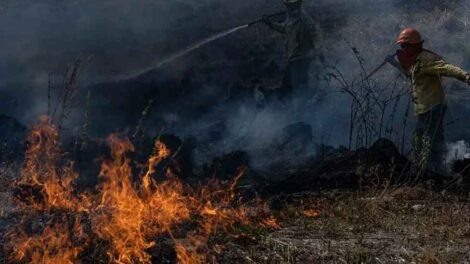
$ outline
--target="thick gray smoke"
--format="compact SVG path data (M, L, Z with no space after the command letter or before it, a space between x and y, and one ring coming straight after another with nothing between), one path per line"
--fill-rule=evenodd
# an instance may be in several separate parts
M27 124L33 122L36 116L45 112L48 75L52 74L53 88L58 90L65 67L79 56L95 55L92 63L88 66L82 79L82 85L112 81L146 68L197 41L219 31L257 19L263 14L276 12L283 9L281 1L253 0L236 1L216 0L180 0L176 1L144 0L110 0L96 1L74 0L60 1L46 0L38 1L17 0L0 2L0 97L2 112L13 116ZM470 41L469 28L470 0L442 1L368 0L331 0L313 1L305 0L305 8L322 27L325 39L320 48L325 57L325 63L315 62L311 75L316 95L310 91L303 95L307 103L302 115L293 117L282 105L276 104L260 109L254 100L221 101L209 107L209 113L196 118L191 123L177 111L157 113L155 119L161 119L169 126L168 130L183 136L203 136L207 127L222 122L226 132L218 140L223 143L206 151L210 156L240 148L257 149L271 142L278 131L288 125L301 121L312 126L314 142L336 145L348 145L350 96L335 92L341 87L333 80L324 78L335 66L350 82L362 73L351 47L359 51L367 72L382 62L385 56L395 52L394 40L400 29L409 25L417 28L425 35L426 46L440 54L450 62L470 70L470 52L466 44ZM281 70L284 66L282 59L282 37L260 25L239 32L233 36L193 52L207 54L200 62L209 64L212 60L224 60L226 66L237 58L227 51L215 48L220 43L235 47L246 44L271 46L272 60ZM470 95L457 82L447 81L449 105L452 113L449 118L458 119L470 110L461 102ZM397 103L395 123L391 125L397 132L391 136L399 141L409 99L404 97ZM200 102L208 98L219 96L229 88L213 82L200 87L201 93L193 99ZM390 87L398 73L387 65L373 80L377 87ZM466 128L461 122L449 125L448 137L452 142L466 137ZM73 129L80 127L82 109L78 109L68 125ZM178 68L197 67L197 63L183 58L172 65ZM404 128L408 134L412 124L412 111L409 112L410 119ZM161 127L149 128L148 133L158 133ZM255 95L255 86L247 93ZM106 98L98 98L102 104L106 104ZM138 93L139 87L128 87ZM401 87L406 83L402 80L397 87ZM391 110L387 110L386 117L391 116ZM105 116L111 121L115 117Z
M232 16L228 16L230 12L238 13L240 8L246 8L251 3L239 4L232 4L226 1L166 1L140 0L136 1L120 0L89 1L79 0L56 1L52 0L32 1L28 0L0 1L0 89L2 104L7 107L1 110L15 116L25 123L32 122L37 115L44 112L48 77L48 73L52 74L53 84L59 87L65 67L80 56L94 55L93 61L87 68L86 75L82 79L84 85L92 82L113 80L121 75L126 75L134 70L145 67L199 38L205 37L206 31L212 30L205 25L210 25L214 28L227 27L232 23L240 23ZM227 19L222 21L222 17L233 17ZM219 18L221 22L216 23Z

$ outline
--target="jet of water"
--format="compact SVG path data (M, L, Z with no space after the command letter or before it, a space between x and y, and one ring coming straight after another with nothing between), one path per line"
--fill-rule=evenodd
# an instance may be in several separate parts
M206 44L214 41L229 35L236 32L249 26L248 24L240 26L227 30L226 30L212 36L202 40L188 47L183 50L172 55L166 59L160 62L156 65L156 68L160 67L177 59L181 57L194 50L198 49L202 46Z
M250 24L246 24L244 25L238 26L218 33L202 40L195 43L187 47L182 50L175 53L163 60L158 62L157 63L133 73L129 76L126 76L126 79L133 78L147 72L161 67L176 60L177 59L184 56L189 53L209 43L234 33L242 29L246 28L250 26Z
M175 53L163 60L143 69L137 71L133 71L130 75L128 75L119 79L127 79L134 78L152 70L162 67L162 66L172 62L179 58L184 56L189 53L209 43L219 39L225 37L238 31L259 23L263 21L263 19L259 19L249 23L231 28L220 32L202 40L195 43L187 47L182 50ZM265 16L266 17L274 17L285 14L287 12L283 11Z

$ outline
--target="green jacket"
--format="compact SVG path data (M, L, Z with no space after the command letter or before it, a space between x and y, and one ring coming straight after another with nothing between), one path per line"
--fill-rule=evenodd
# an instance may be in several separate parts
M416 116L417 115L425 113L429 111L435 106L442 104L444 104L445 96L441 80L441 77L451 77L456 78L464 82L465 80L467 72L458 67L445 62L440 56L425 50L419 54L416 64L411 68L410 73L412 83L413 99Z
M313 51L315 47L314 42L316 40L320 41L321 36L319 28L316 25L311 17L304 11L302 11L302 15L298 18L287 18L285 22L281 23L271 22L269 25L270 28L286 36L285 45L285 57L288 62L291 62L299 59L312 58L313 56Z

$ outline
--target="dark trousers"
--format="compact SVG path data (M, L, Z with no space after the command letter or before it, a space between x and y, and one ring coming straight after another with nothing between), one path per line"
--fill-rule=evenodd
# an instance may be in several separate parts
M280 97L281 101L285 102L287 104L292 104L294 109L300 107L300 99L303 98L301 94L308 90L309 86L309 74L311 59L299 59L288 63L287 67L284 74L282 82L282 87Z
M446 150L443 122L446 110L446 105L439 105L434 107L428 112L418 115L418 120L416 125L414 143L415 156L417 160L421 162L422 167L430 169L440 173L444 166L444 161Z

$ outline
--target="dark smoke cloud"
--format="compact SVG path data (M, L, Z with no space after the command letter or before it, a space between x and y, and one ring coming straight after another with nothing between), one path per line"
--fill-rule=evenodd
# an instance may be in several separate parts
M283 7L281 1L259 0L230 1L224 0L102 0L98 1L80 0L5 0L0 2L0 100L3 112L14 116L24 123L30 123L46 109L46 90L48 74L52 74L54 88L60 86L61 76L66 66L80 56L94 55L93 61L87 68L82 82L83 86L96 82L112 81L118 77L149 66L195 41L227 28L257 19L260 15L280 11ZM381 62L386 55L395 52L394 38L404 26L413 26L422 31L426 39L426 46L443 55L450 62L470 68L469 51L465 44L470 41L469 28L470 0L444 1L428 0L416 1L394 0L329 0L311 1L305 0L305 6L316 19L322 21L326 39L322 49L328 64L337 66L350 80L359 74L357 63L346 40L359 50L368 71ZM200 118L193 123L175 127L175 131L185 135L196 132L205 125L225 120L229 130L224 151L228 151L240 145L262 145L271 138L269 133L293 122L279 107L259 112L253 105L240 103L215 105L211 114ZM323 104L309 107L301 119L314 127L316 140L327 136L329 143L336 145L347 143L347 122L349 97L334 94ZM253 42L269 42L277 46L276 52L282 51L282 38L260 26L237 33L237 37L219 40L226 45L240 46L236 41ZM228 51L215 49L215 43L210 51L202 49L207 55L204 61L210 61L212 56L221 56L228 61L235 59ZM386 68L375 79L380 84L387 83L397 75L393 68ZM202 98L211 98L212 92L227 89L212 83L200 88ZM162 113L162 119L181 120L176 113ZM316 83L317 87L325 90L337 88L331 83ZM187 60L183 59L174 64L181 68L186 67ZM244 142L227 140L230 138L243 138ZM321 65L316 65L315 73L322 72ZM402 113L406 105L404 101L398 108ZM78 116L71 121L77 123L82 121ZM106 104L106 98L97 98L101 103ZM338 24L330 18L338 19ZM457 100L450 95L450 100Z
M185 46L184 45L225 27L254 18L270 10L264 1L250 1L180 0L165 1L159 0L105 0L99 1L77 0L42 0L38 1L26 0L5 0L0 3L0 88L2 102L8 103L9 107L2 111L16 116L25 122L30 122L40 109L44 109L45 89L50 72L55 83L59 84L66 65L70 64L79 56L95 55L93 61L87 68L84 83L112 80L118 76L127 74L133 70L146 67ZM10 103L10 96L14 97L18 101ZM281 7L279 2L271 8ZM245 17L239 17L242 11Z

